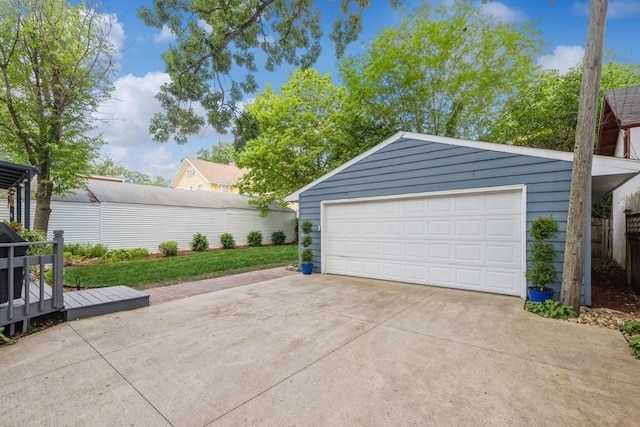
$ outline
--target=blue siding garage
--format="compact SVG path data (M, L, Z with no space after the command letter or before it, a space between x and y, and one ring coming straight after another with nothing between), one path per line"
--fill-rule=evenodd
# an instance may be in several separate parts
M288 201L300 201L300 220L310 219L314 224L314 270L318 272L376 278L524 296L529 224L535 217L551 215L559 221L561 233L554 243L559 253L556 266L561 274L572 166L572 153L566 153L408 133L399 133L289 196ZM594 164L593 196L599 198L638 172L638 165L627 162L613 163L610 158L595 157ZM590 276L585 277L585 303L590 304ZM586 259L585 271L589 271L590 259Z

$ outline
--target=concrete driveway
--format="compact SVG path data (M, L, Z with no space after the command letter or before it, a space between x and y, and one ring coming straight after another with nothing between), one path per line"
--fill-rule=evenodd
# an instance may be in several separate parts
M622 336L615 331L543 318L522 311L522 301L517 298L379 281L319 275L297 275L184 299L126 312L72 322L23 338L17 345L0 347L0 423L4 426L85 425L213 426L266 425L278 426L531 425L636 425L640 416L640 362L632 358Z

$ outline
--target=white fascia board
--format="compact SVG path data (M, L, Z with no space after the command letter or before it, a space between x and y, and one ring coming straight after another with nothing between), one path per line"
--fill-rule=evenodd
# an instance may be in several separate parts
M600 176L624 174L632 174L634 175L640 173L640 161L623 158L595 155L594 155L592 167L592 176Z

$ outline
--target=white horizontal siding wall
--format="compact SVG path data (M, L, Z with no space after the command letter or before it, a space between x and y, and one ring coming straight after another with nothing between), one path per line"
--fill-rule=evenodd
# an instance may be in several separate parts
M238 209L218 209L174 206L115 203L89 203L52 201L48 238L52 238L54 230L63 230L66 243L96 244L101 243L112 249L142 247L146 248L151 252L158 252L158 244L171 240L177 241L180 249L189 249L192 236L198 232L206 234L211 248L220 247L220 234L227 232L233 235L237 245L246 245L248 232L256 230L263 232L263 244L271 244L271 232L284 231L287 243L293 241L295 237L296 213L292 212L272 211L265 217L259 217L258 211ZM9 220L9 211L6 204L0 204L0 220ZM31 211L32 224L35 211L35 199Z
M294 212L272 211L265 217L260 217L257 211L233 209L226 209L226 232L232 234L237 245L247 245L247 235L252 231L258 231L262 232L263 238L263 244L271 244L271 233L278 231L283 231L286 236L286 243L295 240L295 234L296 216ZM219 240L215 242L215 246L220 246ZM210 238L210 244L214 245Z
M100 214L101 208L99 203L89 203L71 202L51 201L51 207L52 211L49 222L48 231L48 238L53 240L53 230L64 230L64 238L66 243L79 243L83 244L90 243L95 244L100 242ZM35 202L32 206L32 211L35 211Z
M123 248L144 247L153 252L158 252L158 245L163 242L172 240L177 241L180 249L188 249L193 235L198 231L208 236L209 242L212 246L219 242L219 235L224 232L224 210L176 206L146 205L111 203L101 203L102 229L101 242L111 248Z

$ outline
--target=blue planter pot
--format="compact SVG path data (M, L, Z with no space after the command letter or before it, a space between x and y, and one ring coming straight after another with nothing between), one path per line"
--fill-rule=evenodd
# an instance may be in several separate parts
M300 265L300 266L302 273L308 275L308 274L312 274L313 268L313 264L311 263L304 263Z
M553 299L554 291L553 289L545 287L542 291L538 288L531 287L527 288L529 300L533 302L543 302L549 299Z

